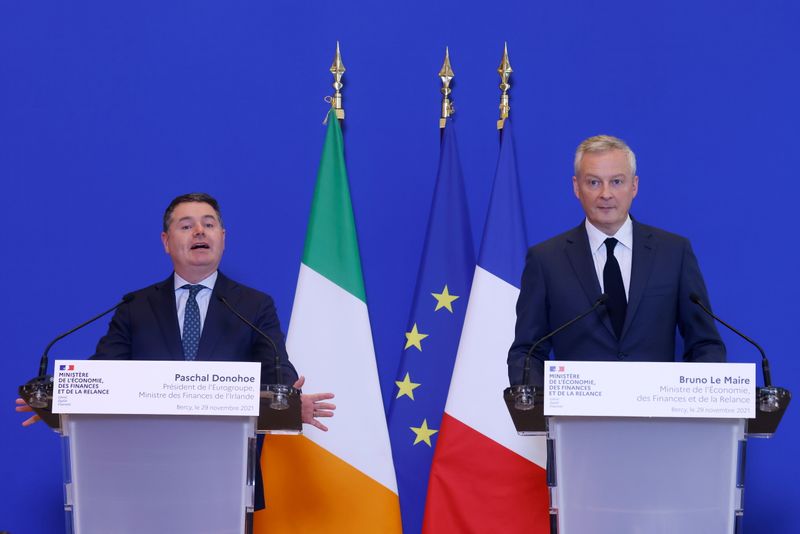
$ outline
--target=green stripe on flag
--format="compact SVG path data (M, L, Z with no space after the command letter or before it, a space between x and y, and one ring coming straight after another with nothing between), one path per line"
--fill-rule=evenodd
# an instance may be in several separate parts
M342 133L335 114L332 110L328 116L328 126L318 173L305 244L303 263L366 303L365 292L353 213L344 158Z

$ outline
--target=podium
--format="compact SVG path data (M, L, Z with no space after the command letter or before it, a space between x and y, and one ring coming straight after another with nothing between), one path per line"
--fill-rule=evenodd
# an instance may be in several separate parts
M557 517L559 533L589 532L669 534L734 533L742 511L742 493L744 477L744 420L697 420L667 419L554 417L549 421L548 438L554 454L551 487L551 509Z
M44 418L62 436L64 503L68 534L120 533L177 534L240 534L251 532L257 462L257 433L298 434L301 429L300 396L298 391L285 386L259 388L260 365L251 363L205 362L137 362L85 361L74 365L91 378L81 378L86 383L100 383L109 393L107 400L101 395L82 406L83 398L72 403L72 412ZM166 388L175 369L191 369L190 377L242 376L242 366L256 379L246 387L221 386L214 389L191 384L175 388L175 401L155 399L162 404L156 410L148 392ZM222 398L216 407L192 404L192 414L179 413L188 410L184 395L187 390L193 395L214 395L197 391L220 391L219 395L238 395L248 388L258 393L248 406ZM50 396L50 402L65 404L57 373L55 394ZM273 409L276 391L288 401L282 409ZM142 384L138 379L145 376L155 385ZM172 410L172 404L178 406L178 413L153 413ZM207 415L215 410L226 415Z
M541 391L535 394L532 409L519 409L515 402L517 390L509 387L503 394L518 433L526 435L545 435L547 447L547 479L550 496L551 534L598 533L631 534L697 534L742 532L743 498L747 437L771 437L790 399L788 392L779 389L779 413L761 410L767 405L759 402L753 418L710 415L727 411L695 401L694 410L709 411L709 416L699 416L697 411L682 417L649 416L615 416L616 398L610 408L600 408L609 415L545 415L546 401ZM603 380L593 380L589 374L578 372L576 383L591 382L590 387L603 391ZM626 370L617 362L579 362L616 366L615 374L625 376ZM640 363L635 375L640 380L650 365L665 365ZM615 384L611 394L626 402L620 384ZM715 366L721 375L728 366L741 364L701 364ZM652 373L664 373L661 367ZM641 390L632 392L641 397ZM642 407L630 407L634 412Z
M246 514L253 510L256 433L255 417L123 415L82 414L61 416L66 522L73 533L147 532L152 533L221 533L240 534L245 532Z

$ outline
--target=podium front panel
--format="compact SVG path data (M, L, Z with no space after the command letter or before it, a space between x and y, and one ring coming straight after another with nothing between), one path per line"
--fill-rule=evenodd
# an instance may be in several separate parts
M742 487L737 485L743 462L744 420L734 419L608 418L576 417L552 417L549 422L549 437L552 441L555 471L551 496L551 507L557 518L559 534L605 533L624 534L685 534L734 533L737 521L742 512Z
M74 533L147 533L151 534L208 533L242 534L245 530L247 510L252 512L255 426L256 417L110 415L74 415L61 417L65 464L65 504L68 525Z

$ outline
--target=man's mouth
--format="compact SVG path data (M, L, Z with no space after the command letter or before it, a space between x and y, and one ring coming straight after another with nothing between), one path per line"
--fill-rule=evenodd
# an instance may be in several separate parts
M191 250L202 249L208 249L210 248L207 244L203 243L196 243L191 246Z

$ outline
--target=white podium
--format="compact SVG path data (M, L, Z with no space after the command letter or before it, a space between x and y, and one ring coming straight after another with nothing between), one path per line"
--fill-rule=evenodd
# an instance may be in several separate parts
M519 407L521 385L505 389L504 398L519 434L547 436L547 466L552 534L734 534L742 531L743 497L747 438L773 435L790 399L788 391L775 387L779 410L763 411L770 403L757 402L766 388L756 389L750 381L750 392L724 398L703 393L723 389L693 380L690 386L673 386L670 374L680 367L663 367L664 363L574 362L545 362L569 379L546 381L544 387L553 386L547 398L540 390L533 393L533 405ZM740 376L741 364L706 364L697 377L716 376ZM592 366L611 366L598 375ZM742 416L744 404L755 417ZM723 391L741 391L737 384ZM665 416L674 411L682 416ZM689 367L689 373L701 367Z
M608 533L687 534L734 533L743 511L742 494L744 478L745 425L743 419L663 419L576 417L552 417L549 422L548 441L553 460L550 476L551 515L558 521L558 533Z
M257 433L299 434L301 430L300 392L286 385L260 385L260 364L249 362L225 362L61 360L55 362L56 377L40 376L19 389L22 397L46 401L33 409L61 435L63 456L64 504L68 534L246 534L251 531L257 468Z
M246 514L253 511L256 439L256 417L125 415L62 415L61 421L66 519L69 533L146 533L158 534L199 533L240 534L245 532Z

